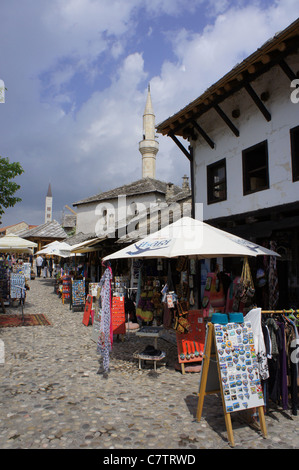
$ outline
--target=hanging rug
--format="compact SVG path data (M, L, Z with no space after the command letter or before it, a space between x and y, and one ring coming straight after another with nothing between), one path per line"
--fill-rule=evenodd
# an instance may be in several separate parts
M30 326L46 326L51 324L44 314L24 314L24 317L20 314L0 314L0 328L7 327Z

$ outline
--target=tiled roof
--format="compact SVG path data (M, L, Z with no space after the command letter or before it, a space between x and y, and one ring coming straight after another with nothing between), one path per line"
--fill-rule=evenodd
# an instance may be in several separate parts
M167 188L168 183L158 180L150 178L143 178L141 179L126 185L121 186L117 188L104 192L98 194L79 201L74 203L73 202L73 207L81 204L86 204L103 200L112 199L116 198L121 195L132 196L140 194L153 193L151 192L157 193L166 194ZM174 195L182 191L182 188L173 185Z
M64 240L65 242L72 246L83 242L88 240L96 238L96 234L94 233L89 233L87 234L80 232L72 236L68 237Z
M31 229L20 232L18 235L24 238L45 238L62 239L67 238L67 234L56 220L52 220L52 221L35 227Z

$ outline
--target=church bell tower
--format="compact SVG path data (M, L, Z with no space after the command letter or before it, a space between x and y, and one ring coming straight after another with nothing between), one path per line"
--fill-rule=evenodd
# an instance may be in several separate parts
M52 220L52 197L51 184L49 184L48 191L46 196L45 207L45 223L53 221Z

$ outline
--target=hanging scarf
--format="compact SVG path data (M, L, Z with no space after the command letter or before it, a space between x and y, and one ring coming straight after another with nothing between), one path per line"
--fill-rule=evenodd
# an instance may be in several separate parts
M107 372L109 368L109 355L112 348L113 338L113 333L111 317L111 291L112 271L109 265L105 271L100 281L101 292L100 299L100 306L99 323L100 321L99 335L97 345L97 352L101 354L103 358L103 367L105 372Z
M276 259L275 255L270 257L269 268L269 309L271 310L275 310L279 299L278 280L276 263ZM276 243L272 241L270 241L270 249L274 251L276 250Z

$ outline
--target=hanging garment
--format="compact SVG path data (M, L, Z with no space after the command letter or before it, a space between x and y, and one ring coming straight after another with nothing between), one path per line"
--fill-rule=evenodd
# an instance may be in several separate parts
M267 354L262 330L261 319L261 308L256 308L251 310L250 310L244 318L244 322L250 322L252 327L254 339L255 352L256 352L260 377L262 380L266 380L269 376L268 362L267 358Z
M271 340L272 350L272 358L268 360L269 372L268 387L268 391L269 397L274 403L278 403L280 399L281 395L280 369L280 362L279 358L283 340L280 329L276 321L272 318L268 318L266 321L266 324L269 330Z
M97 352L101 354L103 359L103 367L105 372L108 372L109 366L109 356L112 346L113 338L113 334L111 316L111 291L112 271L110 267L107 267L100 281L101 292L100 299L100 309L99 320L100 324L99 331L99 335L97 345Z
M291 407L293 415L297 415L298 401L298 386L297 379L298 375L297 370L297 360L295 360L296 351L298 343L297 341L298 335L297 329L294 323L290 319L286 318L285 329L286 343L287 365L287 374L289 390L291 401Z
M275 255L270 257L269 268L269 309L274 311L276 307L278 302L279 296L278 283L278 279L276 263L276 259ZM276 251L276 243L272 241L270 243L270 249L274 251Z
M288 409L288 397L287 374L287 358L286 354L285 331L285 326L283 322L278 322L278 325L280 329L282 338L283 339L282 344L282 346L280 350L280 374L281 388L281 392L282 406L284 410Z

